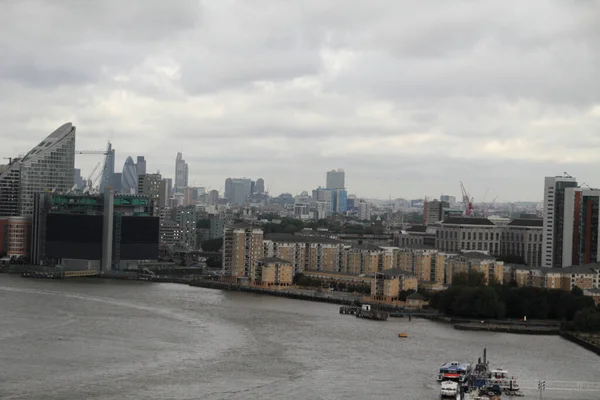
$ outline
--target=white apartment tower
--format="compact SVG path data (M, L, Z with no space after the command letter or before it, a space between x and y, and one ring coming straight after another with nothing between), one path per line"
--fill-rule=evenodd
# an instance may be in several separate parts
M545 177L544 192L543 238L542 261L542 266L550 268L557 268L569 266L563 264L563 240L564 218L565 194L565 189L577 187L577 182L575 178L565 175L566 176Z

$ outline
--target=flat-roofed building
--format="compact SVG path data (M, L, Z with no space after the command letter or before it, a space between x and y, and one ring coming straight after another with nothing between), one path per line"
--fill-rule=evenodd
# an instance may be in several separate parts
M508 223L503 229L501 237L500 255L507 257L521 257L527 266L538 267L542 266L543 243L543 219L515 219Z
M468 273L472 271L483 273L488 284L493 278L497 283L502 284L504 277L504 263L495 259L497 258L478 252L466 252L448 259L446 262L446 283L451 285L454 276L459 273Z
M292 263L287 260L275 257L268 257L257 261L251 273L250 282L254 285L268 288L277 287L286 287L292 285L294 276L293 267Z
M395 268L390 270L379 272L375 274L375 278L371 283L371 297L373 300L391 304L400 301L400 293L410 290L416 291L418 288L418 280L415 275L399 268Z
M491 254L500 254L501 233L502 229L486 218L480 217L451 217L436 225L436 237L435 246L439 251L458 253L465 251L476 251L485 252Z

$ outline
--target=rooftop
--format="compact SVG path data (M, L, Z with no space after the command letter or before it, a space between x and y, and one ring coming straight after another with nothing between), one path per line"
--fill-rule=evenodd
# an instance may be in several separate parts
M408 271L398 268L395 268L387 270L381 272L383 275L391 277L403 276L408 277L414 277L416 276L412 273Z
M508 223L508 226L514 226L533 227L542 227L543 225L543 219L534 219L518 218L520 219L515 219Z
M265 240L270 240L276 242L299 243L311 243L334 244L338 244L342 243L341 241L327 237L317 236L304 236L289 234L265 234Z
M427 226L425 225L412 225L406 229L406 232L421 233L426 233L427 231Z
M354 249L366 251L383 251L383 249L379 246L378 246L371 244L360 244L356 245L353 245L352 248Z
M281 258L275 257L269 257L258 260L258 261L267 264L275 263L284 264L291 264L291 262L287 260Z
M580 265L576 266L572 266L561 268L551 268L545 269L543 270L552 273L575 274L597 274L600 269L600 263L590 263L588 264Z
M487 259L491 259L495 260L496 258L493 256L481 252L475 251L469 251L459 254L459 256L466 258L475 260L476 259L481 259L479 260Z
M433 245L422 244L416 243L411 243L413 244L409 244L397 246L401 249L405 249L424 250L435 250L435 246Z
M459 217L451 217L443 221L442 224L447 225L472 225L491 226L495 226L495 224L487 218L481 217L474 217L463 216Z

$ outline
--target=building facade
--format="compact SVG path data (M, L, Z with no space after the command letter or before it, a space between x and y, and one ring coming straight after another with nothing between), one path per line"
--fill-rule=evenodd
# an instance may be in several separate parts
M138 175L137 171L136 166L131 157L127 157L123 167L121 178L121 192L129 195L137 193L138 183Z
M257 261L264 258L263 233L262 229L256 228L248 224L242 223L229 225L225 226L223 241L223 275L224 279L236 280L240 278L250 278L251 271L254 267Z
M197 250L197 243L196 226L198 219L198 214L195 206L189 207L181 207L176 210L176 222L179 226L180 232L180 244L186 248L192 250Z
M183 192L184 188L188 187L189 169L188 165L183 158L182 153L178 152L176 157L175 168L175 177L174 188L176 192Z
M515 219L508 223L502 230L500 255L508 257L521 257L528 266L535 268L542 266L543 244L543 219Z
M559 268L563 266L563 239L564 219L565 189L570 188L576 188L578 185L575 178L568 176L558 176L554 177L546 177L544 184L544 204L543 227L543 247L542 266L549 268Z
M458 253L465 251L480 251L495 255L500 254L501 229L491 222L489 219L480 217L458 217L446 219L438 225L437 224L435 245L438 250L445 252Z
M0 257L4 256L17 259L29 259L32 221L31 217L15 216L11 216L9 217L0 217Z
M338 169L336 170L332 170L327 172L326 177L326 189L346 189L345 182L345 173L343 169Z
M274 257L257 260L254 268L251 273L250 282L253 285L267 288L282 287L287 287L292 285L294 276L292 264L289 261Z
M562 266L568 266L586 264L598 262L600 243L600 190L596 189L572 188L565 188L564 213L562 255Z
M76 128L70 123L66 123L60 127L27 153L19 162L20 171L19 194L19 214L29 216L33 214L35 194L49 191L66 192L74 186L75 138Z

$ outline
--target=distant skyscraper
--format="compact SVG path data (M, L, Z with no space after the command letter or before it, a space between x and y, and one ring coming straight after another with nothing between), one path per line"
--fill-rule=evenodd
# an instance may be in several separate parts
M136 169L138 176L138 177L142 175L146 174L146 161L144 156L137 156Z
M563 238L564 220L565 188L574 188L578 185L575 178L568 176L558 177L546 177L544 188L544 207L543 230L543 248L542 265L545 267L563 267Z
M346 212L347 208L347 191L343 189L335 189L332 191L333 207L333 211L336 213L342 213Z
M256 182L255 187L255 192L258 194L263 194L265 191L264 183L264 179L263 178L259 178Z
M102 173L99 188L101 193L104 193L107 187L111 186L116 190L115 173L115 151L112 147L112 145L109 141L107 149L107 153L105 156L105 163L106 161L105 169ZM120 181L118 185L120 186Z
M162 179L161 175L159 173L153 174L149 174L148 173L139 175L138 182L138 186L137 193L145 195L153 199L158 199L160 195L160 187Z
M208 194L208 198L207 203L210 205L216 205L218 202L219 196L219 192L216 190L211 190Z
M182 193L184 188L188 186L188 176L189 172L188 169L188 165L182 157L182 153L178 152L176 157L175 174L175 191Z
M448 203L450 207L454 207L456 203L456 198L455 196L445 195L441 195L440 197L440 201Z
M83 179L81 175L81 171L79 168L75 168L77 169L74 169L74 185L75 185L80 189L81 189L85 186L84 185Z
M134 163L132 158L128 157L125 161L121 178L121 192L128 194L134 194L137 192L138 182L138 176L135 163Z
M228 199L229 203L236 204L244 204L248 199L251 195L251 180L247 178L227 178L225 184L225 197Z
M20 215L33 215L34 201L35 194L54 190L58 192L67 192L74 186L75 137L76 129L71 123L66 123L60 127L29 152L17 163L13 163L20 167L19 200ZM4 175L2 174L0 181Z
M343 169L339 169L335 170L329 171L328 170L326 178L326 189L345 189L345 173Z

